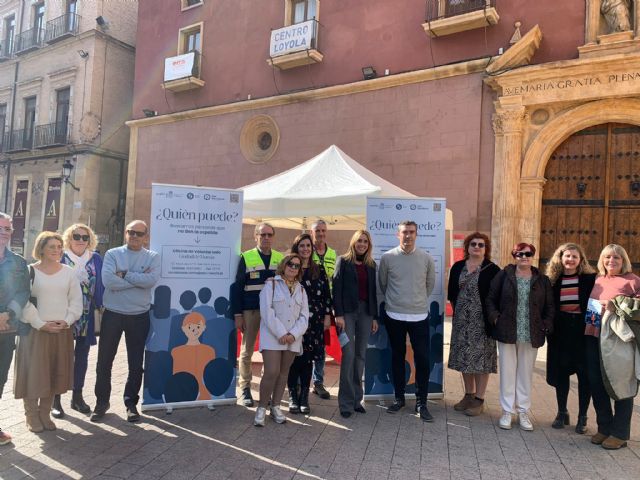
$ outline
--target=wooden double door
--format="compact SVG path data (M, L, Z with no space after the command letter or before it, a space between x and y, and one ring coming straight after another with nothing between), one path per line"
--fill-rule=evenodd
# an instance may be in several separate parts
M540 256L540 264L543 268L556 248L564 242L574 242L582 245L590 262L595 267L601 250L606 244L615 243L622 245L628 253L636 273L640 270L640 127L631 125L610 123L591 127L574 134L559 146L548 162L545 174L546 182L543 193Z

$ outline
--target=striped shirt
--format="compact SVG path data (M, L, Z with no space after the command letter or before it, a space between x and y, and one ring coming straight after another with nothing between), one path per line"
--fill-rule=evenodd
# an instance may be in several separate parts
M560 296L560 312L580 313L579 297L578 288L579 279L578 275L572 275L568 276L564 275L561 277Z

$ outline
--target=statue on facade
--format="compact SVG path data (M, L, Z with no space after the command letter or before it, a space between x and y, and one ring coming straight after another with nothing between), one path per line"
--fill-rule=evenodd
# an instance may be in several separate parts
M630 14L631 10L630 0L602 0L601 7L601 12L605 19L609 27L609 33L628 31L632 29L631 18Z

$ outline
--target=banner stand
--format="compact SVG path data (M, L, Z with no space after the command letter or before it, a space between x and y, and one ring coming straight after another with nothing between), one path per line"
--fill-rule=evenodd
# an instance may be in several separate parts
M232 405L236 404L236 398L230 398L228 399L218 399L206 401L195 401L175 402L159 404L141 405L141 411L146 412L146 411L165 410L167 414L173 413L174 408L178 408L201 407L206 406L211 411L215 410L215 406Z

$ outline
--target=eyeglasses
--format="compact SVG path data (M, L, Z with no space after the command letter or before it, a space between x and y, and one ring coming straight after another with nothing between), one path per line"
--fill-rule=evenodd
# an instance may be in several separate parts
M130 236L136 236L141 238L145 236L146 235L146 231L143 232L139 231L131 230L127 230L126 233Z
M515 257L520 258L529 258L534 256L534 253L529 251L525 252L519 252L515 253Z
M90 236L89 235L73 234L72 236L73 240L78 241L88 242L90 238Z
M294 270L299 270L301 266L301 264L299 263L295 263L291 261L287 262L286 265L290 268Z
M11 227L0 227L0 232L11 233L13 232L13 228Z
M258 235L262 238L270 238L274 236L274 234L272 233L261 233Z
M485 243L481 242L470 242L470 246L475 248L475 247L479 248L483 248L485 247Z

